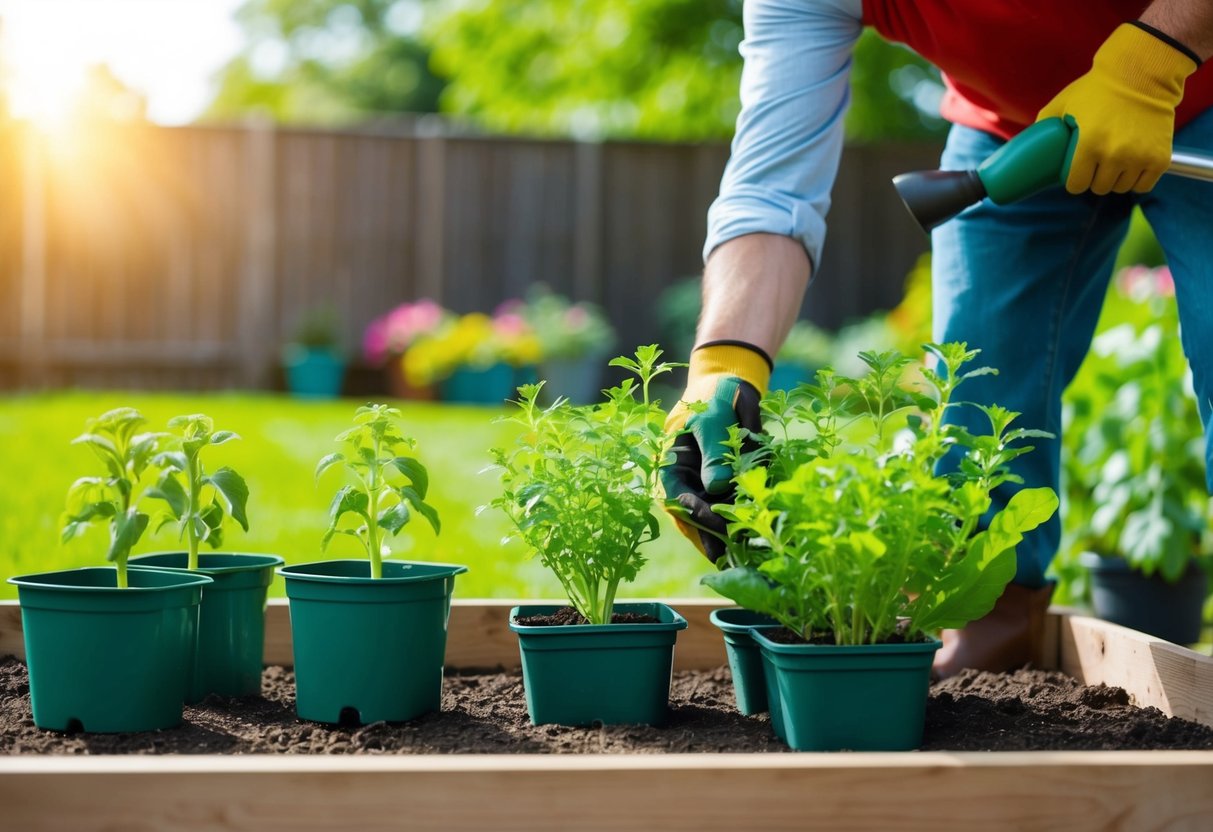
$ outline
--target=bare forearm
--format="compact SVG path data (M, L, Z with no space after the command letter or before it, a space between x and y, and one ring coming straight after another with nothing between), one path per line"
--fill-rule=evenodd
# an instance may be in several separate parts
M810 276L810 263L803 245L793 238L770 234L750 234L729 240L713 251L706 264L703 285L703 308L697 334L697 343L721 340L740 340L756 345L772 356L776 354L797 317Z
M1193 50L1203 61L1213 56L1213 4L1206 0L1156 0L1140 15L1141 22L1161 31Z

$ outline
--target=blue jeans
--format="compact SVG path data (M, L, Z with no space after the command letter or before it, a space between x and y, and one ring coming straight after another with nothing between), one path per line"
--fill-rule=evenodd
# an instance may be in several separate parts
M1015 425L1048 430L1060 438L1034 441L1036 449L1011 465L1027 487L1059 485L1062 392L1074 377L1089 348L1119 246L1124 237L1133 206L1140 204L1165 252L1174 277L1185 353L1191 364L1206 437L1206 462L1213 454L1210 407L1213 396L1213 276L1213 184L1166 176L1146 195L1070 196L1059 186L1005 207L985 201L933 230L933 330L936 341L962 341L982 350L976 365L997 367L1000 375L971 378L958 390L959 399L986 404L996 403L1022 414ZM1016 583L1038 588L1060 543L1061 521L1057 516L1025 538L1019 548ZM970 128L953 126L941 161L944 169L973 169L1003 144L999 138ZM1175 144L1213 153L1213 109L1176 132ZM956 408L954 421L987 432L990 424L979 410ZM1006 485L994 497L994 510L1000 509L1019 486Z

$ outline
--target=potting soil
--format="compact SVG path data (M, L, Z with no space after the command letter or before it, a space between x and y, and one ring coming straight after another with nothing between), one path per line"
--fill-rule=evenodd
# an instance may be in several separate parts
M39 730L33 725L25 665L11 657L0 659L0 754L301 753L305 754L482 753L569 753L784 752L788 749L774 737L767 716L743 717L735 711L729 669L674 673L669 721L664 727L628 726L577 728L529 724L519 672L453 673L445 679L442 710L406 724L377 723L364 726L329 726L299 721L295 715L293 672L280 666L265 669L261 696L232 699L213 696L186 710L184 726L166 731L116 735L62 734ZM933 686L928 704L923 750L1213 749L1213 728L1166 716L1156 709L1133 707L1122 688L1087 687L1060 673L1025 669L1009 674L967 672Z

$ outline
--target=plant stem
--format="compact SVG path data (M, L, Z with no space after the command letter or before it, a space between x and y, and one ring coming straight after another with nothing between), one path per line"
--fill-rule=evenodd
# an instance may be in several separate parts
M378 474L380 442L377 434L373 438L374 462L369 466L367 531L368 539L368 552L370 559L372 579L380 579L382 575L382 555L377 523L379 500L379 489Z
M189 492L189 508L186 518L186 524L188 555L187 568L192 571L199 569L199 554L200 542L196 526L196 521L200 513L200 507L201 473L197 457L190 454L187 458L187 485Z
M128 588L127 563L125 557L115 561L117 578L117 587L121 589Z

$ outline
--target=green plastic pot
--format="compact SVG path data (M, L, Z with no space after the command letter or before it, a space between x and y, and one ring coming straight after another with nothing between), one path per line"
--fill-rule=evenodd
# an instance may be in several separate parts
M656 603L619 603L614 606L615 613L634 613L656 617L657 623L549 626L527 626L516 623L519 617L552 614L561 605L522 605L510 610L509 628L518 634L527 707L533 724L589 725L594 724L663 724L667 715L674 646L678 631L687 628L687 621L669 606Z
M467 571L466 566L384 560L382 578L372 579L368 560L335 560L281 567L277 571L285 580L290 609L297 694L296 710L299 718L324 723L404 722L439 709L450 602L455 576Z
M767 690L760 648L753 640L751 632L756 626L774 627L779 626L775 620L768 616L741 608L726 608L712 611L710 621L723 632L728 660L733 680L736 703L740 713L747 716L758 714L769 710Z
M204 588L199 614L198 643L188 703L196 702L212 693L230 697L257 695L261 692L266 598L276 568L285 562L280 556L261 554L206 553L199 555L199 573L211 577L214 582ZM185 551L144 555L131 559L131 564L186 571L188 555Z
M209 576L133 566L128 569L128 588L118 589L114 567L96 567L26 575L8 579L18 587L35 725L43 729L100 733L145 731L171 728L180 724L193 666L199 605L203 588L212 582Z
M921 743L932 660L941 643L937 640L912 643L845 646L777 643L770 640L765 632L760 629L752 633L770 667L769 684L773 712L778 706L783 732L781 737L792 749L806 751L900 751L917 749Z

